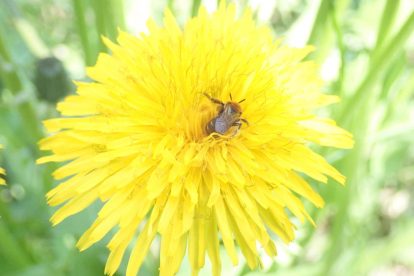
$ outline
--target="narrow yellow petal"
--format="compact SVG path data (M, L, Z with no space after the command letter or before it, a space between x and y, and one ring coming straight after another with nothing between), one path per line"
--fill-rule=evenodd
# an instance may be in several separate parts
M53 197L58 195L60 194L69 193L73 193L73 196L76 194L75 191L78 186L81 185L83 178L86 174L87 173L79 173L73 177L57 186L46 194L46 198L49 200ZM68 196L70 197L65 200L64 200L56 204L60 204L72 197L72 196Z
M180 237L178 241L178 247L176 252L172 255L167 256L164 265L164 267L160 267L160 276L163 275L167 276L171 275L175 275L178 271L182 261L185 255L187 244L187 234L185 234Z
M213 176L208 180L207 179L204 181L211 181L212 188L211 193L209 199L207 203L207 207L211 208L216 203L220 196L220 182L218 178ZM210 173L205 172L205 175L210 174Z
M131 183L131 184L124 187L113 197L106 203L105 204L98 214L100 218L104 218L105 217L124 202L127 198L127 197L131 195L132 192L135 187L134 183Z
M248 264L248 265L252 270L257 268L258 264L258 256L257 252L253 251L251 247L247 241L245 239L240 229L246 230L243 228L239 228L239 227L231 216L229 216L229 220L231 228L234 234L236 240Z
M158 232L162 234L163 234L167 227L169 227L171 219L176 211L177 208L180 201L180 197L176 197L170 196L164 209L160 218L160 220L158 226Z
M96 188L92 190L91 190L84 194L78 195L74 197L54 214L50 220L55 225L59 223L67 217L71 215L75 214L81 211L87 207L95 201L98 197L97 189Z
M271 207L266 210L260 207L259 206L259 211L261 216L268 227L281 238L284 243L289 244L294 239L294 235L293 230L291 224L288 219L282 208L279 209L279 212L277 212L276 207ZM281 216L280 215L282 212L285 217ZM276 216L277 213L279 216Z
M194 221L193 219L194 217L195 204L191 201L191 196L190 194L186 194L185 196L183 208L183 219L182 234L190 230Z
M231 173L234 178L235 182L242 186L246 183L246 180L243 174L242 168L238 168L240 167L233 161L233 158L228 158L228 163L229 169Z
M149 231L149 225L151 224L147 223L141 232L133 249L129 260L129 264L127 268L126 275L129 276L135 276L137 275L142 264L148 252L150 246L155 236L156 232L156 228L158 224L158 220L154 220L154 227L152 227L152 231Z
M193 275L196 275L201 268L204 267L205 261L206 245L204 220L203 218L197 219L197 217L194 221L190 230L188 250L189 250L188 255Z
M221 274L221 268L220 249L220 245L218 237L217 229L217 225L215 221L215 217L213 215L210 220L207 221L205 225L206 235L207 252L212 263L212 271L214 276L220 276Z
M233 266L237 266L239 261L238 260L237 254L235 250L234 242L232 233L230 229L226 214L227 210L225 208L223 200L219 197L214 207L216 217L218 226L220 230L220 232L222 236L223 242L232 262Z

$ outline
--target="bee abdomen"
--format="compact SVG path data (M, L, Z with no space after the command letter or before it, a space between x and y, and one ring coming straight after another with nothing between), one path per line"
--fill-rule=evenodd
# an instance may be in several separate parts
M207 135L209 135L214 132L216 132L215 128L216 118L213 118L213 119L209 121L210 122L206 124L205 128Z

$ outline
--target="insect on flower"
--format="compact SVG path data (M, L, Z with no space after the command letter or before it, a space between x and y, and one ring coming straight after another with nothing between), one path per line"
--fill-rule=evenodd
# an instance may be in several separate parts
M213 98L207 94L203 93L211 102L221 105L219 110L217 116L211 120L206 124L205 129L208 136L212 133L224 134L233 126L238 127L233 131L232 136L236 135L240 129L242 125L242 121L249 125L249 122L245 119L239 118L242 114L242 109L239 104L245 100L244 99L237 103L232 101L232 97L230 93L231 101L224 103L220 100Z
M301 61L314 47L292 48L275 41L266 27L256 28L250 8L236 20L236 6L221 0L217 11L209 14L205 7L181 29L170 11L166 8L165 27L159 27L150 19L147 24L149 33L137 37L121 31L118 39L119 45L103 38L113 55L101 54L96 65L88 68L87 75L96 82L78 84L77 94L68 97L56 107L66 118L49 119L43 123L51 135L39 142L41 150L52 150L54 154L39 159L36 163L71 161L53 172L55 179L67 179L47 194L48 204L53 206L64 204L50 219L54 225L83 210L98 200L105 202L95 221L76 244L82 251L117 230L107 247L111 250L105 269L107 275L115 274L126 255L130 255L126 272L126 276L137 276L151 247L159 243L159 276L172 276L178 273L184 257L188 256L192 276L196 276L205 265L207 254L212 264L211 275L220 276L222 267L221 253L223 244L234 267L240 263L238 247L252 270L262 265L262 251L273 259L277 254L272 232L288 244L294 240L296 225L290 221L289 211L304 224L306 217L314 225L300 198L307 199L317 207L323 207L323 200L302 177L302 173L325 183L329 176L343 185L346 177L306 146L303 140L339 148L353 148L352 134L338 127L332 119L313 116L313 109L339 101L337 96L320 94L322 82L315 74L315 63ZM207 139L204 135L236 135L243 134L239 139ZM242 124L248 120L254 128L245 133ZM227 95L231 91L230 99L226 100L217 95ZM129 253L130 243L135 244Z

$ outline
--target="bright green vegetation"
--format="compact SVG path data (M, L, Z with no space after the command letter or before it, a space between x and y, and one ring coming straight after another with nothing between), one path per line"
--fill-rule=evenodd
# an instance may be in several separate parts
M265 271L252 271L243 263L234 269L222 247L223 275L365 275L378 272L393 275L402 270L414 274L414 112L414 2L400 0L304 0L286 1L278 0L266 7L253 5L253 12L258 25L265 25L271 28L275 37L287 36L284 42L290 46L316 45L318 49L307 59L316 61L320 66L319 74L326 80L325 93L339 95L343 101L323 110L323 114L336 120L338 125L353 133L356 142L354 150L341 150L311 146L348 178L345 188L333 181L326 185L307 179L326 201L325 209L316 209L306 202L307 209L318 226L315 230L309 222L298 226L296 242L288 247L275 237L279 255L272 264L265 258ZM0 0L0 143L7 149L0 151L0 166L6 169L8 186L0 188L0 275L103 275L105 261L108 255L108 237L84 252L79 252L75 246L78 238L93 222L100 207L100 202L53 228L49 220L56 207L48 207L43 195L58 183L52 179L51 172L58 166L54 164L35 166L35 160L41 156L36 142L44 136L41 120L59 116L54 104L41 100L37 95L35 83L37 60L53 54L64 63L69 79L86 80L83 67L95 64L99 52L109 52L99 37L101 33L115 41L118 28L132 32L143 31L143 23L149 15L161 26L163 9L167 5L171 8L181 25L190 17L195 15L199 6L212 1L152 1L149 7L136 0L75 0L69 1L47 0ZM158 247L153 247L140 271L140 275L158 275ZM188 275L190 268L186 257L178 275ZM242 0L237 2L239 11L253 4ZM128 257L124 260L117 275L124 275ZM210 275L211 268L208 262L200 275ZM74 85L66 85L68 94L76 92Z

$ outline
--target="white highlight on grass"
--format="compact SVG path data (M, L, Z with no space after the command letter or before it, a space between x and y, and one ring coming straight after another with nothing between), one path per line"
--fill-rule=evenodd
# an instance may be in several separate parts
M336 51L327 57L327 58L323 65L322 64L321 73L322 79L327 82L329 82L337 78L341 64L341 60L339 54L340 53Z
M150 0L144 0L136 1L130 0L125 2L125 6L126 14L125 18L127 26L129 32L133 34L138 34L139 32L143 32L148 34L148 31L146 25L147 20L150 18Z

